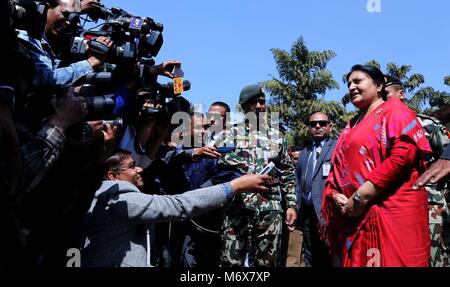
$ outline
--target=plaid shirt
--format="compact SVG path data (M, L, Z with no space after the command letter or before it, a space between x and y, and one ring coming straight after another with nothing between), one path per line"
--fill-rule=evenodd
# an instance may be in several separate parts
M45 124L36 136L28 143L21 147L24 164L21 181L18 190L19 194L17 200L19 200L39 184L39 183L58 159L61 150L65 141L64 133L54 126L49 124Z
M5 209L5 214L9 217L5 220L10 220L11 224L7 231L8 235L17 236L19 243L22 247L26 246L29 239L29 230L20 227L20 219L19 204L27 194L37 186L57 160L62 149L65 139L64 133L54 126L46 123L42 128L37 135L26 144L21 147L22 157L22 172L18 187L13 192L4 197L0 197L0 208Z

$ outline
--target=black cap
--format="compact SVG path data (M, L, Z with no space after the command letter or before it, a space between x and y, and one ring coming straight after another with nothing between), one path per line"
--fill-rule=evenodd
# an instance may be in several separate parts
M255 85L249 85L243 88L241 91L239 99L239 104L241 104L241 105L254 98L260 96L264 96L263 87L264 86L257 84L253 84Z
M400 80L400 79L394 76L388 75L386 75L384 76L385 80L385 87L387 87L393 85L401 85L403 88L403 84Z

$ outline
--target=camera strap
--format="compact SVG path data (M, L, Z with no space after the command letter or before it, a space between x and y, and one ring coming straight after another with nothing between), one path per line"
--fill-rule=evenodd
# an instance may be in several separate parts
M109 51L109 47L106 45L102 43L95 40L90 40L88 43L89 51L92 55L96 57L101 56L105 56Z

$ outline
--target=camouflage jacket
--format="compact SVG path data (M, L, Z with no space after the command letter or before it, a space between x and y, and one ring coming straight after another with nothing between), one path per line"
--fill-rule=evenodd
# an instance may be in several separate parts
M233 138L235 150L224 155L218 162L219 166L224 169L234 169L243 174L258 174L270 161L274 162L279 172L271 173L274 178L274 184L267 193L262 194L248 193L242 193L234 199L232 205L246 208L252 210L265 211L274 210L281 211L283 208L281 203L284 199L286 208L296 208L295 179L295 170L288 153L287 146L287 142L282 132L277 129L270 127L261 131L247 127L243 128L233 127L230 132L235 136ZM225 145L231 145L228 141Z
M417 114L417 117L424 130L426 137L432 149L433 153L433 157L430 162L431 163L438 159L444 150L450 142L450 136L449 132L443 124L438 120L432 117L421 114ZM428 200L430 204L446 204L445 198L448 193L448 182L445 188L446 182L436 184L428 184L426 188L428 196Z

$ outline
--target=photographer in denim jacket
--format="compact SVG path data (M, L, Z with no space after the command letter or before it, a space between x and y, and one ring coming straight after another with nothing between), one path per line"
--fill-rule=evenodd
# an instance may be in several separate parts
M19 30L18 38L23 42L29 50L30 55L34 63L35 72L33 80L33 84L37 86L48 85L71 85L87 74L92 72L102 66L105 60L105 56L93 55L88 48L89 59L73 63L66 67L58 68L59 62L48 40L61 37L66 33L70 26L69 17L70 13L75 12L80 12L80 4L79 0L69 0L67 1L57 0L49 2L50 6L47 12L47 19L42 39L37 39L32 37L25 31ZM113 45L112 41L106 37L98 37L95 40L105 45L109 48Z

